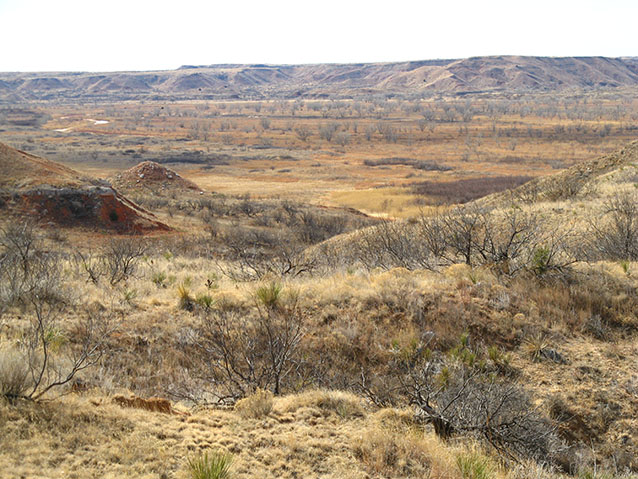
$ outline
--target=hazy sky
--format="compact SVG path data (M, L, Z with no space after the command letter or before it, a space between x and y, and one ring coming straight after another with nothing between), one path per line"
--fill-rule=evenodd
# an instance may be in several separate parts
M387 0L382 2L338 0L227 0L221 1L163 0L0 0L0 71L30 71L71 70L94 71L170 69L186 64L364 62L412 60L506 54L561 56L638 56L638 39L635 26L638 19L638 0L453 0L421 1Z

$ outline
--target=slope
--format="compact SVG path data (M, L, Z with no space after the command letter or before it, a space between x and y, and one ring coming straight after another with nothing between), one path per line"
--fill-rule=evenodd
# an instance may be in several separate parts
M8 216L24 219L28 217L44 223L51 223L66 226L79 226L114 230L125 233L159 230L169 230L167 226L157 220L154 215L136 205L107 184L93 179L83 177L77 172L60 164L17 150L0 143L0 209Z

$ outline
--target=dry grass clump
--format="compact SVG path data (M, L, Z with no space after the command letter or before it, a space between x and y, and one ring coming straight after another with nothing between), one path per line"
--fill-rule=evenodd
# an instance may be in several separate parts
M26 358L16 350L11 348L2 348L0 351L0 397L13 398L17 398L23 396L27 391L31 385L31 381L29 375L29 370L27 366Z
M419 478L428 479L432 477L430 447L425 440L419 440L415 437L394 431L385 430L380 428L374 428L363 431L354 441L353 446L354 454L362 463L368 472L376 476L398 478L402 477L415 479ZM453 475L443 476L453 478Z
M267 390L258 389L254 393L238 401L235 406L235 409L242 418L247 418L258 419L268 415L273 410L273 393Z
M284 397L278 400L277 406L277 410L284 413L294 412L302 408L317 408L328 413L334 413L340 417L345 419L365 416L365 410L361 399L354 394L341 391L313 390L298 394Z

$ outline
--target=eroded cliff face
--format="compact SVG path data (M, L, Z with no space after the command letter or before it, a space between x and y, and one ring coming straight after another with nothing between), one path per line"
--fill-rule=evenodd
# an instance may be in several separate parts
M77 188L58 188L46 185L40 187L12 192L7 190L0 192L0 207L8 213L32 218L44 223L73 227L77 226L112 230L123 233L143 233L153 231L167 231L171 228L156 219L153 214L139 207L118 193L113 188L102 186L92 186Z
M0 142L0 218L18 221L35 220L41 223L70 227L84 227L111 230L120 233L140 233L171 230L168 226L159 221L152 213L141 208L125 197L105 181L83 176L78 172L55 162L12 148Z

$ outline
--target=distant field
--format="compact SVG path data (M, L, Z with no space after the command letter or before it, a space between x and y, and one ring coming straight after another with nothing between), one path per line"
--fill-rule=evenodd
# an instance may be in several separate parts
M147 159L167 164L207 190L222 193L296 199L320 204L351 206L377 215L409 216L425 205L463 201L463 195L434 187L440 183L443 189L481 183L480 195L507 187L511 182L503 177L537 177L610 152L638 135L638 89L627 89L611 91L520 94L507 96L479 95L468 97L386 98L378 95L353 100L314 100L150 102L134 101L110 104L72 105L49 101L0 107L0 139L14 147L65 163L90 175L107 177Z

